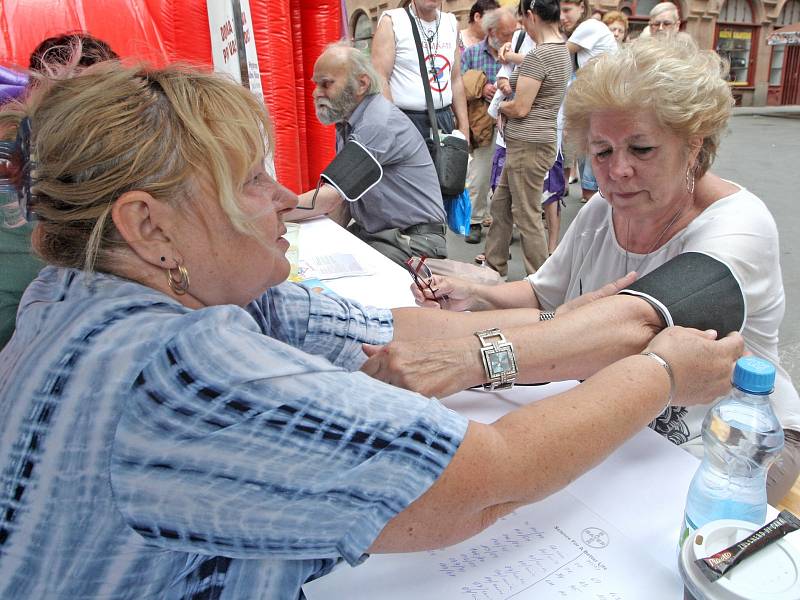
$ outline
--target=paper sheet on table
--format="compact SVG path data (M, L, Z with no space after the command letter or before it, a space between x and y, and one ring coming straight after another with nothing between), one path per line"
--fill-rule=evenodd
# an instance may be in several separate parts
M536 504L521 508L467 541L445 549L416 553L372 556L361 566L352 568L344 564L330 574L304 586L304 591L309 600L349 600L361 598L379 598L383 600L546 600L573 598L620 600L674 600L675 595L673 575L643 552L616 528L592 511L575 496L565 490Z
M574 481L566 490L577 497L595 513L601 515L623 533L644 554L648 555L670 571L672 579L670 590L674 598L680 598L682 585L677 569L677 542L688 486L699 463L696 458L663 438L653 430L645 428L615 451L599 465ZM447 406L477 421L490 423L518 405L531 403L570 389L577 382L558 382L543 386L530 387L518 386L508 390L490 392L480 391L466 391L444 399Z
M371 272L364 267L360 263L353 254L338 253L303 257L300 262L299 273L303 279L314 278L322 280L334 279L344 277L369 275Z

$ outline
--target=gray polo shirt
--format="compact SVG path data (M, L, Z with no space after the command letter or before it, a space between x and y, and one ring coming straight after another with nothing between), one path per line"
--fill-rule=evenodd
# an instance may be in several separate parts
M417 129L404 113L380 94L365 97L346 122L337 124L337 149L341 148L347 139L353 139L364 145L383 167L383 179L359 200L350 204L352 218L370 234L392 228L404 229L413 225L445 222L446 218L437 175L425 142Z

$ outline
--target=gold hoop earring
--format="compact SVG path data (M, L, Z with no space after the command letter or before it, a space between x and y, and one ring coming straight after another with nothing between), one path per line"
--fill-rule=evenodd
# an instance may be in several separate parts
M173 269L169 268L165 269L169 287L177 295L184 295L188 290L190 283L188 271L185 266L183 266L179 260L176 259L177 267ZM177 276L174 272L177 271Z
M695 187L695 179L694 170L689 167L687 167L686 175L685 175L687 191L688 191L689 195L693 195Z

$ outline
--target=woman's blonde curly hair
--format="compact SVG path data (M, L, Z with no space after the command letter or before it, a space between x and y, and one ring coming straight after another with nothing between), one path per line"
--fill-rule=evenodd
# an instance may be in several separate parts
M728 71L727 64L712 50L700 50L688 34L678 34L674 36L641 38L624 45L615 54L605 54L592 61L579 70L576 79L569 88L564 107L567 137L579 152L586 152L591 117L595 112L610 110L629 112L645 111L655 117L660 125L688 142L691 137L698 136L702 139L702 146L696 161L694 173L698 178L707 172L714 160L721 135L731 114L734 101L725 77Z

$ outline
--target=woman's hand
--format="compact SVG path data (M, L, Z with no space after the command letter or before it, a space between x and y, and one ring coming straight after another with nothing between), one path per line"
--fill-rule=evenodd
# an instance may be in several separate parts
M637 279L637 273L632 271L626 275L614 281L609 283L597 290L586 293L560 306L556 310L556 315L562 315L599 299L615 295L632 284Z
M498 61L504 64L507 60L506 53L510 52L511 46L511 42L507 42L502 45L498 51Z
M524 59L524 55L519 53L513 52L511 49L511 43L507 41L498 51L498 61L504 64L510 62L514 64L520 64Z
M415 283L410 286L417 305L432 308L441 308L453 311L475 310L473 286L470 282L458 278L433 275L430 281L430 289L425 288L424 294Z
M744 352L744 342L742 336L735 332L716 342L717 333L712 330L703 331L679 327L669 327L661 332L651 341L646 350L656 353L670 365L674 378L675 388L672 403L679 406L689 406L709 403L729 391L735 362Z
M444 397L481 382L470 380L483 372L474 338L458 338L445 340L424 340L408 342L395 341L383 346L364 344L363 349L368 358L360 370L378 380L429 396Z

